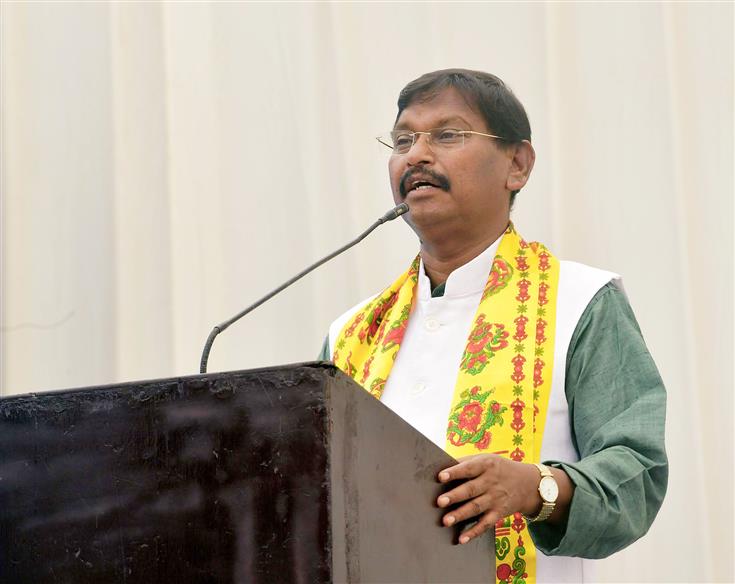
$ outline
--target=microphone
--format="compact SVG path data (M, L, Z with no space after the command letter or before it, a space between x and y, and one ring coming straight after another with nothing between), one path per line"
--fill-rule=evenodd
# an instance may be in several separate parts
M230 319L214 327L208 337L203 350L200 363L200 374L207 373L207 364L212 345L216 336L237 321L300 279L318 267L334 258L355 245L365 238L380 225L393 220L409 211L407 203L402 203L387 212L363 232L355 239L305 269Z

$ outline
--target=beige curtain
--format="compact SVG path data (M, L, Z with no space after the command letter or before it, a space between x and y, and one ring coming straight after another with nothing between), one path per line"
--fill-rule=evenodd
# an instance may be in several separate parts
M430 3L279 3L2 3L1 5L2 195L2 394L195 373L208 330L314 260L347 241L391 205L384 151L372 138L392 125L397 93L406 82L424 72L453 65L496 72L512 86L530 112L538 160L531 183L520 195L513 218L523 235L545 241L562 257L621 272L643 331L669 390L668 443L672 471L668 497L653 530L640 542L600 565L606 582L732 582L733 308L733 7L732 3ZM316 355L332 318L390 281L414 255L418 245L409 229L397 221L224 333L215 344L209 370L239 369L312 359Z

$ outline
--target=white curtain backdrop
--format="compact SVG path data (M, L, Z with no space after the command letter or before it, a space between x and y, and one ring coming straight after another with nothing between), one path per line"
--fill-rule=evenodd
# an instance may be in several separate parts
M733 3L104 3L3 3L1 8L2 192L2 368L0 395L196 373L202 346L210 329L316 259L349 240L392 205L386 170L388 151L372 139L392 126L398 91L410 80L434 68L463 67L491 71L507 81L525 105L533 128L537 162L530 184L519 196L513 216L524 237L545 241L559 256L619 272L669 392L667 434L671 471L668 499L648 536L599 566L606 582L724 582L733 580ZM401 221L385 226L360 246L301 282L221 336L214 346L209 370L233 370L314 359L332 318L393 280L418 250L414 235Z

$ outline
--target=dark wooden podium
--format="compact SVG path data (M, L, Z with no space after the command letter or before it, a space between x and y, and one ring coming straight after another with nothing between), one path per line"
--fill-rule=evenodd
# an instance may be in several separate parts
M454 461L334 367L322 362L265 369L178 378L0 398L0 583L160 583L413 582L493 582L494 549L491 536L464 546L455 545L458 531L440 527L441 511L433 505L442 488L434 479L438 471Z

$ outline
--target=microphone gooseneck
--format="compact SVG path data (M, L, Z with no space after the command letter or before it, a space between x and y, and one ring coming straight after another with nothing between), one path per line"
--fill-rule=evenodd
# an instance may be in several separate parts
M312 271L360 242L379 226L393 220L409 211L407 203L402 203L387 212L370 226L355 239L308 267L230 319L214 327L207 338L202 354L200 364L200 373L206 373L208 360L212 345L218 334L225 330L231 325L306 275Z

